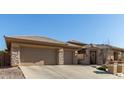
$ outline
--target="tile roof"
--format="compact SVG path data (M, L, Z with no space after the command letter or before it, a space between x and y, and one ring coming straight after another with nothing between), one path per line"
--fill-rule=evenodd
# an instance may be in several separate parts
M66 44L64 42L60 41L50 38L42 36L6 36L10 38L21 39L30 40L44 42L53 43Z
M52 44L61 45L65 47L77 48L81 48L81 46L73 44L67 43L60 41L50 38L42 36L4 36L8 47L9 47L11 41L12 42L16 41L19 42L16 40L20 40L19 43L20 41L25 42L23 41L30 42L28 41L32 42L31 41L39 44L40 42L43 43L41 42L45 43L49 44L47 43ZM8 43L8 41L9 41L9 42Z
M110 48L112 49L124 51L124 48L117 47L112 45L104 44L87 44L89 45L85 45L84 48L87 48L93 46L91 47L101 48L99 49Z
M84 43L83 43L79 41L73 40L71 40L66 43L69 43L79 45L83 45L83 46L88 44Z

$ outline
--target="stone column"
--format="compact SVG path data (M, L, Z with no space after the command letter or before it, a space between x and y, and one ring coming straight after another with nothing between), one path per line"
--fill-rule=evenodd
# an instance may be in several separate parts
M58 58L58 65L63 65L64 63L64 49L62 48L59 49Z
M90 64L90 49L86 49L86 53L85 60L83 64L88 65Z
M108 49L106 49L106 56L105 56L106 58L106 62L104 63L109 64L110 60L111 62L111 57L110 50Z
M97 55L96 53L97 56L96 59L97 57L96 61L97 63L95 64L102 65L103 63L103 51L102 51L99 49L96 50Z
M11 47L11 66L18 66L20 62L20 49L18 44L13 43Z
M78 52L77 51L73 51L73 64L78 64L78 60L77 58Z

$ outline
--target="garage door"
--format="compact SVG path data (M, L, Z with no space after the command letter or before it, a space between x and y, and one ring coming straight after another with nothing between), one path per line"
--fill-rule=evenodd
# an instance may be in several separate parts
M21 59L20 57L21 60L21 64L25 65L26 63L26 65L31 64L36 64L41 65L39 64L44 65L56 65L57 63L57 50L53 49L41 48L34 48L22 47L21 50L20 55Z
M73 52L68 50L65 50L64 53L64 63L65 65L69 65L73 64Z

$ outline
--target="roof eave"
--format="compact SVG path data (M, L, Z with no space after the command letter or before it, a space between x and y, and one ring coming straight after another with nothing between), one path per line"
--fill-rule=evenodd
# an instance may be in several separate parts
M56 43L46 42L33 40L30 40L17 38L12 37L4 36L6 43L8 49L10 49L11 44L12 42L19 43L26 43L39 44L53 45L60 46L70 48L76 48L76 49L80 47L69 46L65 43Z

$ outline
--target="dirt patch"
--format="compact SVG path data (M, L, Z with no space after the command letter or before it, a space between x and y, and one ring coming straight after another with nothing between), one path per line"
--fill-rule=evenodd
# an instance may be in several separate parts
M0 68L0 79L24 79L25 78L22 72L19 67L7 67L5 68Z

